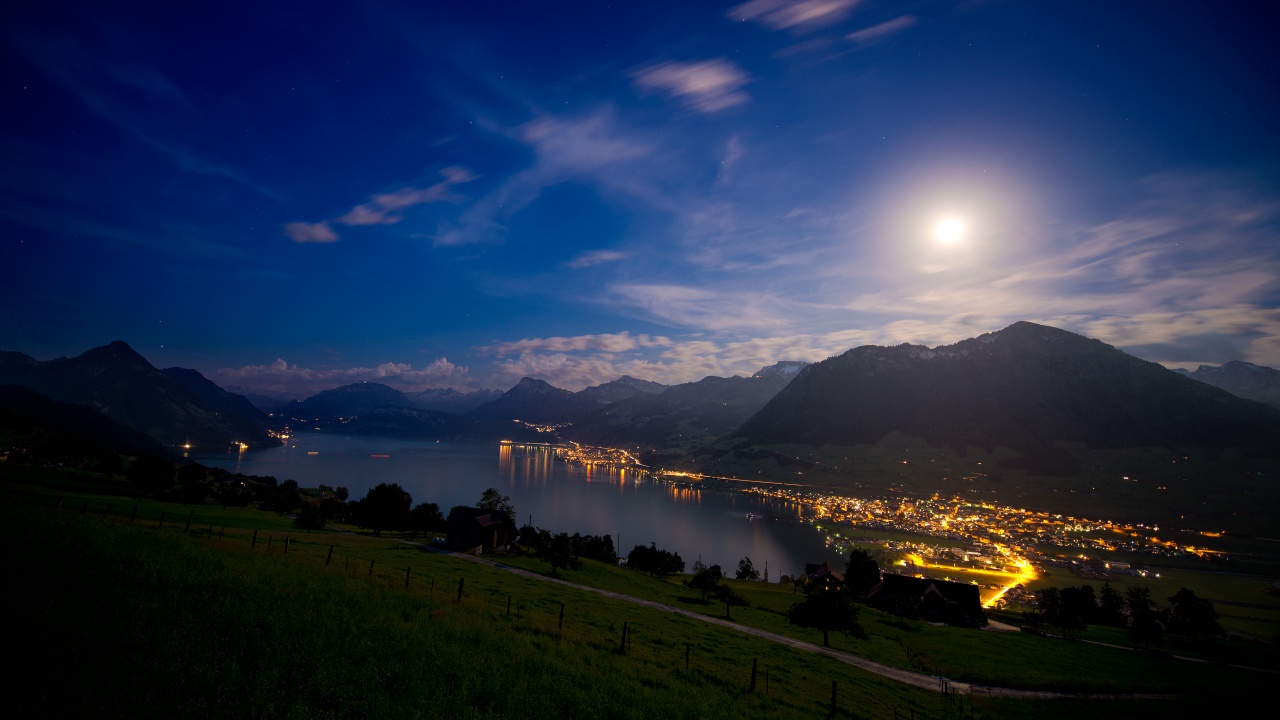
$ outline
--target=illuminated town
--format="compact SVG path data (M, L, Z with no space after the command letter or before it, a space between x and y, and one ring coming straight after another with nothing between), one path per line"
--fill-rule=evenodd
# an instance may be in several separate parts
M981 584L984 606L1002 605L1028 597L1026 586L1048 567L1063 567L1084 578L1103 579L1120 575L1144 576L1149 572L1138 563L1112 559L1114 554L1211 557L1219 551L1159 537L1159 526L1083 518L937 495L927 498L890 497L859 498L771 483L672 470L650 470L625 449L579 445L502 441L503 446L551 449L557 459L574 464L640 471L640 477L693 488L713 481L727 490L737 490L781 501L797 509L798 514L822 533L828 546L864 544L883 548L887 559L907 574L927 574ZM1215 538L1219 534L1206 532L1199 535Z

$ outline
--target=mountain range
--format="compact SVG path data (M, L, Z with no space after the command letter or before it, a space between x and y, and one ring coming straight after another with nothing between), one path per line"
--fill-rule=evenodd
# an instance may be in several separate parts
M1227 391L1239 397L1259 401L1280 409L1280 371L1272 368L1241 361L1233 361L1219 366L1200 365L1194 372L1181 369L1175 371L1185 376Z
M269 434L261 413L243 398L224 391L195 371L175 368L159 371L124 342L116 341L105 346L94 348L76 357L42 361L14 352L0 352L0 384L26 387L58 403L90 407L111 420L169 447L188 445L208 451L220 451L237 442L252 447L262 447L277 443Z
M1032 455L1063 441L1099 448L1193 445L1273 452L1280 446L1280 410L1233 395L1214 384L1267 401L1280 372L1242 362L1178 373L1128 355L1112 346L1057 329L1024 322L949 346L862 346L815 364L784 360L746 377L714 377L670 386L626 376L575 393L526 377L506 392L437 390L409 393L378 383L347 384L283 406L272 419L241 395L222 389L193 369L157 369L119 340L76 357L41 362L20 353L0 352L0 384L24 386L58 404L87 406L120 425L170 447L187 444L219 451L234 442L260 447L274 443L267 425L292 418L300 424L350 433L428 439L484 440L556 437L601 445L629 446L667 457L731 443L737 457L772 457L780 445L847 446L874 444L893 432L920 439L935 447L1004 447ZM33 398L9 394L0 403L27 408L10 417L56 417L58 405L35 411ZM123 445L137 446L136 440L102 428ZM85 419L66 422L84 427Z
M788 444L841 445L874 444L893 431L920 438L935 446L1004 446L1027 453L1064 440L1098 448L1192 445L1216 447L1237 446L1273 451L1280 446L1280 412L1175 373L1157 364L1141 360L1104 343L1051 327L1021 322L999 331L936 349L907 344L891 347L864 346L808 367L735 432L748 446Z

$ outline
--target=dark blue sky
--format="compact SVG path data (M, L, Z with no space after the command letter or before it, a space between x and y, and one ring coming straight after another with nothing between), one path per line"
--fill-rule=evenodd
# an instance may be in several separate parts
M668 383L751 371L780 359L817 360L861 344L947 343L1027 319L1080 332L1178 367L1243 359L1280 367L1280 65L1277 16L1268 3L756 0L745 3L239 3L6 3L0 13L0 243L0 346L48 359L123 338L159 366L193 366L224 385L294 396L346 382L377 379L405 389L508 387L527 374L573 389L627 374Z

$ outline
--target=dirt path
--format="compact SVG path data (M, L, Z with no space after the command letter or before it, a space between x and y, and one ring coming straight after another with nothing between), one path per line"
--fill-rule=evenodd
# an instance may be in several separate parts
M594 588L539 574L498 562L467 554L449 552L420 543L402 540L399 542L497 568L538 581L553 583L713 624L791 647L801 651L824 655L883 677L921 689L1026 699L1076 698L1091 699L1152 699L1173 697L1168 695L1148 694L1099 694L1025 690L981 685L954 681L942 677L894 667L826 647L757 628L742 625L727 619L719 618L652 601L598 588Z

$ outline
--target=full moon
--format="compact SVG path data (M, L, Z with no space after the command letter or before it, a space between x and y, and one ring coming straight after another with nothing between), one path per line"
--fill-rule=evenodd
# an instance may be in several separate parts
M958 218L952 217L948 217L940 220L934 225L933 232L934 237L941 243L945 245L951 245L960 241L965 234L967 229L963 221Z

